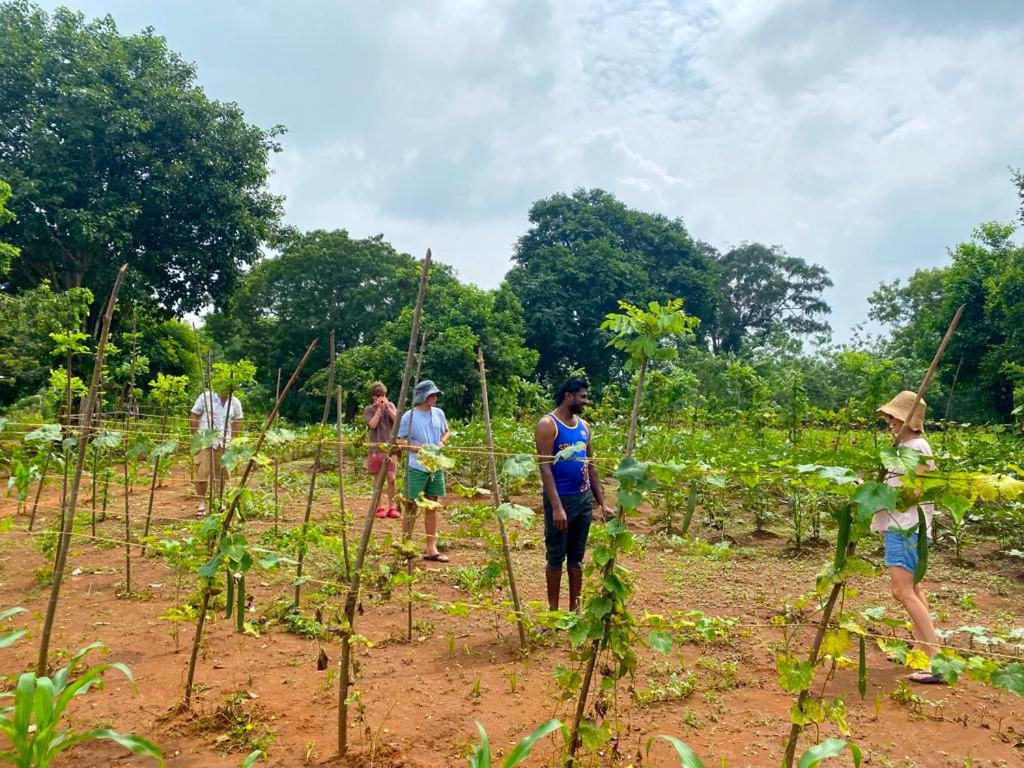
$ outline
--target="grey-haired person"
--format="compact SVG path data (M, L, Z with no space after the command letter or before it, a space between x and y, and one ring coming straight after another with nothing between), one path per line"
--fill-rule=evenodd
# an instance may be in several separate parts
M414 391L413 408L402 414L397 437L409 452L409 467L406 479L405 496L414 502L421 494L427 499L435 502L446 494L443 470L431 471L420 462L417 455L424 445L443 447L450 437L450 430L444 411L436 406L438 396L444 393L430 380L425 380L416 384ZM449 558L437 549L437 509L424 507L423 512L426 540L426 544L422 559L430 561L448 562Z

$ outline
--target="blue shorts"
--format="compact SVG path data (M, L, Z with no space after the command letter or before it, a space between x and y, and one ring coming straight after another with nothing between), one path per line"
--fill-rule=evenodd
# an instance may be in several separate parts
M898 567L903 568L913 573L917 566L919 560L917 551L918 539L918 533L905 534L898 531L886 531L884 535L885 550L884 555L884 562L887 567Z
M553 524L553 511L545 493L543 501L545 528L546 559L548 567L554 569L561 569L566 558L570 567L581 567L584 556L592 518L593 496L591 491L580 494L560 495L559 497L567 516L568 525L565 531L558 530Z

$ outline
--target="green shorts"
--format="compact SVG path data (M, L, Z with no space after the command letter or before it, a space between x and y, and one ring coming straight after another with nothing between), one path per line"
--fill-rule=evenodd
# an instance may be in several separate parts
M406 495L411 501L419 497L421 493L427 497L444 497L446 490L443 470L431 473L413 468L409 468L406 483Z

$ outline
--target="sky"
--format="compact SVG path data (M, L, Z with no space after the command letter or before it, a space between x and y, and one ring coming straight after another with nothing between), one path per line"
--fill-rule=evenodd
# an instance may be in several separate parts
M877 285L947 261L947 248L965 239L982 220L1013 220L1018 204L1009 169L1024 166L1024 5L1018 0L755 0L623 1L544 0L341 2L337 0L73 0L63 3L90 16L111 14L125 34L152 25L196 70L210 97L239 102L251 121L263 127L284 124L283 151L273 159L272 189L286 196L286 221L300 228L343 228L357 236L379 234L418 258L429 245L438 260L454 265L462 278L492 288L501 282L534 200L581 187L603 187L632 207L682 218L692 235L723 250L748 240L781 245L791 254L827 267L836 285L828 294L836 341L867 317L867 297Z

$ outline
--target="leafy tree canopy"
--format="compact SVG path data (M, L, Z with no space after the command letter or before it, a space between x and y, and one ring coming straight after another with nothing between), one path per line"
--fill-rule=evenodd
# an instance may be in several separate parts
M769 247L759 243L745 243L721 256L718 261L721 278L722 297L719 318L713 339L716 350L735 351L747 340L763 344L776 327L794 335L825 334L831 330L826 318L832 311L822 297L822 292L833 285L825 269L788 254L779 246Z
M1013 409L1013 378L1007 365L1024 362L1024 248L1012 239L1015 229L1012 225L989 222L977 227L969 241L961 243L949 251L951 263L943 268L915 272L904 286L898 282L882 285L869 299L872 319L891 324L893 351L909 354L922 362L929 358L958 306L965 305L964 315L940 368L940 377L948 388L956 378L959 401L972 404L960 414L972 419L1006 418Z
M603 190L578 190L570 195L558 194L534 203L529 214L530 230L517 242L507 282L524 307L527 345L539 352L538 370L542 376L552 381L571 369L584 368L596 384L607 382L621 365L623 353L607 346L608 336L595 331L608 313L616 311L619 299L638 304L677 297L684 299L687 311L701 320L698 335L713 331L718 291L712 248L691 238L682 221L631 209Z
M150 30L122 37L110 17L87 22L83 15L60 7L52 15L23 0L0 4L0 174L14 189L8 206L17 218L6 228L6 238L20 250L3 280L8 290L36 286L46 279L57 289L87 287L101 297L108 293L118 266L126 260L130 268L121 300L136 298L173 313L194 312L211 303L222 306L243 269L258 258L260 245L271 237L281 214L281 201L266 190L269 154L278 150L277 129L266 131L246 123L238 105L210 100L196 83L196 72Z

